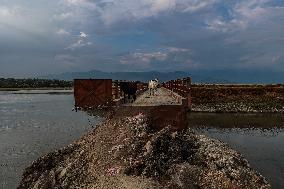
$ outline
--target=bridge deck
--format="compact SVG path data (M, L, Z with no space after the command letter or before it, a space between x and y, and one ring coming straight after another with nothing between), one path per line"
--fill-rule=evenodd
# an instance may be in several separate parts
M124 104L127 106L151 106L168 105L182 105L182 104L181 100L177 100L183 98L177 94L172 92L169 90L165 88L161 87L162 88L158 88L154 95L149 96L149 91L146 91L137 97L136 101L132 103ZM180 98L175 98L172 96L177 96Z

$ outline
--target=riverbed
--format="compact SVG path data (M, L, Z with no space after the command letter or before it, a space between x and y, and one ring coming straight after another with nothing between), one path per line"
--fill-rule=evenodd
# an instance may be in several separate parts
M24 168L30 165L35 160L46 153L65 146L77 139L89 130L103 119L95 116L90 116L83 112L78 112L72 111L74 103L73 95L67 93L69 91L55 91L51 90L47 91L30 91L17 91L18 94L12 91L0 91L0 155L0 188L5 189L9 189L16 188L20 180Z

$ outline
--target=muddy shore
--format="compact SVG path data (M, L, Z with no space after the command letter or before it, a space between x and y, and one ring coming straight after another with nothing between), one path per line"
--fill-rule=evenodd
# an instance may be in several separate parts
M192 97L192 111L199 112L226 112L259 113L284 113L284 85L221 85L217 84L215 85L192 85L191 89L192 89L191 95Z
M172 131L170 126L158 131L151 128L151 119L146 115L142 113L138 114L133 115L121 116L113 115L103 123L99 125L92 131L68 146L59 150L45 155L33 162L31 166L25 169L19 188L109 188L150 188L233 188L271 188L269 184L261 175L251 168L246 159L239 153L229 148L226 144L195 133L190 129L182 131Z

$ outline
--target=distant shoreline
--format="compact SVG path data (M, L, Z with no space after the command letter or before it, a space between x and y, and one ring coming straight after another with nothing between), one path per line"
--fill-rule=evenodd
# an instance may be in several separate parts
M191 98L192 96L192 111L197 112L207 112L222 113L226 112L243 113L284 113L284 85L227 85L217 84L215 85L192 85Z
M64 87L59 88L47 87L44 87L40 88L0 88L0 91L14 91L29 90L73 90L73 87L71 87L67 88L69 87L62 88Z
M0 92L8 92L12 94L42 94L59 95L70 95L74 93L73 88L0 88Z

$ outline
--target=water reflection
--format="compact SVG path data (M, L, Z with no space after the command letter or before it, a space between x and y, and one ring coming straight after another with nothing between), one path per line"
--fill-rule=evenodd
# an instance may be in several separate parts
M191 114L190 112L188 117L190 126L206 127L229 128L273 128L277 127L279 128L284 127L284 114L270 113L264 113L262 114L258 113L254 114L228 113L196 113L192 112Z
M190 113L189 118L189 125L201 134L205 134L210 137L218 139L225 142L232 147L244 155L254 169L258 170L263 176L265 176L272 185L272 188L284 188L284 114L233 114L231 113L227 114L205 113Z

